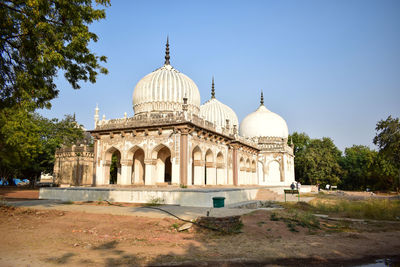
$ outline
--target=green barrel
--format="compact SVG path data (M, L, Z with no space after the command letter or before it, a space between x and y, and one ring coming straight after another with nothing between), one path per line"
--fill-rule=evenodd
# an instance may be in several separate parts
M215 197L211 198L213 199L213 207L216 208L220 208L224 207L224 203L225 197Z

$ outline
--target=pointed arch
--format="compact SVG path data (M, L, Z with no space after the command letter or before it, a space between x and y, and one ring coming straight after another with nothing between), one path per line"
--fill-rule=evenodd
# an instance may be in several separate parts
M222 151L218 152L217 157L216 164L217 162L217 168L224 168L225 163L224 160L224 156L222 152L220 152Z
M269 185L276 185L280 183L282 179L281 166L280 162L277 160L272 160L267 163L267 170L268 168L267 177L267 181Z
M211 149L209 149L206 151L205 158L206 163L214 163L214 155Z
M171 151L169 147L163 144L159 144L153 149L151 154L152 158L152 159L156 160L155 172L156 176L156 182L161 183L169 183L169 185L172 181L172 172L171 155Z
M205 180L206 184L212 185L216 185L216 172L214 159L214 155L211 149L208 149L205 154Z
M202 159L202 152L199 146L195 146L192 151L192 155L191 153L192 159L192 182L191 180L192 185L203 185L207 182L202 180L203 175L204 177L204 162Z
M104 154L104 160L106 161L110 161L113 154L117 151L118 151L121 156L121 151L117 148L114 146L112 146L106 150Z
M220 152L218 152L216 159L216 169L217 167L216 174L216 183L221 185L226 184L227 184L227 179L226 168L225 159L223 154L220 150Z
M127 155L127 160L132 162L131 177L131 184L144 184L145 182L145 162L144 164L145 154L144 149L137 145L135 145L128 150Z
M122 155L119 149L113 146L109 148L105 151L104 158L104 167L103 180L104 184L115 184L120 183L121 177L121 157Z

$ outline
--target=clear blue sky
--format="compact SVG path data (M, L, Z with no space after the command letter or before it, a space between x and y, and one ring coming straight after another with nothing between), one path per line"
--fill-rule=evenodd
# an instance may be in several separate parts
M211 77L215 75L216 97L236 111L240 121L259 106L260 89L264 91L266 107L284 117L291 132L304 132L313 138L330 137L341 150L354 144L372 145L376 122L389 116L400 117L400 1L379 0L285 1L280 0L240 1L122 1L112 1L112 6L106 9L107 18L91 26L91 30L98 34L100 40L90 46L99 55L107 55L109 75L100 75L96 84L82 83L81 90L73 90L61 74L57 82L60 93L58 98L52 101L53 109L40 112L45 116L62 118L64 114L76 113L77 121L92 130L95 105L99 104L101 117L104 113L107 119L123 117L124 111L133 116L132 101L133 88L140 79L163 64L165 39L170 35L171 65L194 80L200 91L202 104L210 98Z

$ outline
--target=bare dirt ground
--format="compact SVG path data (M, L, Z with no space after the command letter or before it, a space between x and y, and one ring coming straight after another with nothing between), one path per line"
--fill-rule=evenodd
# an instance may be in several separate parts
M195 227L183 232L177 232L175 228L183 223L173 219L161 219L103 214L93 214L78 212L67 212L52 210L43 211L1 206L0 211L0 266L129 266L152 265L176 265L197 266L201 265L242 266L261 266L294 265L298 266L319 265L323 266L352 265L388 256L398 256L400 249L400 223L364 223L321 221L321 229L311 229L306 227L296 226L296 232L291 231L286 222L281 220L271 220L272 211L260 210L242 217L243 226L241 234L224 235Z
M16 187L0 187L0 198L4 198L11 201L25 200L32 199L38 199L39 195L39 189L20 188Z

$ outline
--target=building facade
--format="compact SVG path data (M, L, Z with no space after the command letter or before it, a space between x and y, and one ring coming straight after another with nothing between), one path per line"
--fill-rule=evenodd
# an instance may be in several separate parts
M268 110L264 105L262 97L258 109L246 117L240 124L234 111L215 97L214 78L212 82L211 98L200 106L200 93L195 83L188 77L172 67L170 63L169 46L167 39L165 62L162 67L147 75L138 82L133 93L133 102L134 116L107 120L104 115L100 120L98 106L95 111L95 127L90 132L94 138L93 161L93 174L92 185L110 185L110 172L113 156L117 169L117 185L164 185L168 184L189 186L220 185L238 186L247 185L264 185L279 186L291 184L294 180L294 163L293 148L287 145L288 137L288 129L285 121L278 115Z

